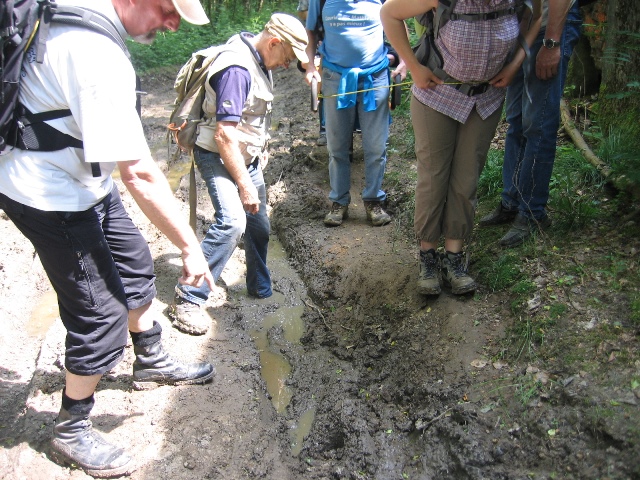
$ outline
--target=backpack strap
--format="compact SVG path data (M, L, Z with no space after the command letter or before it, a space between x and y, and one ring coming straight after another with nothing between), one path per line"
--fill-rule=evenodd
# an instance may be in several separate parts
M36 59L38 63L42 63L44 59L44 52L50 26L51 22L61 23L90 29L109 38L120 47L128 58L130 58L130 54L125 43L113 22L101 13L91 9L65 5L63 6L51 3L44 6L41 18L36 53Z
M109 38L120 47L128 59L130 59L129 51L115 24L103 14L91 9L65 5L60 5L44 0L41 15L34 31L38 32L36 48L36 61L41 64L44 60L44 56L51 23L53 22L90 29ZM18 117L16 146L24 150L55 151L70 147L83 149L83 141L72 136L61 132L47 124L46 121L65 117L71 115L71 111L67 109L36 113L30 112L21 104ZM136 109L140 115L141 111L139 77L136 76L136 90L137 96ZM99 163L90 162L93 177L101 177L101 172Z

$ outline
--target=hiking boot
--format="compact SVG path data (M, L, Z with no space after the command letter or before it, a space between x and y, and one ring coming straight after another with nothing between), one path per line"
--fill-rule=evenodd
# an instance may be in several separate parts
M426 251L420 251L419 269L419 273L417 285L418 293L425 295L436 295L440 294L441 290L439 277L440 265L439 259L434 249Z
M532 218L528 218L521 214L518 214L515 219L510 229L500 240L500 245L507 247L514 247L522 244L526 240L532 236L538 231L545 231L551 224L551 219L547 216L539 220Z
M212 322L210 317L205 313L204 308L200 305L189 301L176 294L174 298L174 302L170 307L169 312L169 316L174 327L182 332L194 335L203 335L208 331L209 327Z
M326 132L321 132L318 137L316 141L316 145L319 146L326 146L327 144Z
M161 341L159 340L149 345L134 345L134 352L136 359L133 364L133 385L136 390L149 390L161 385L180 385L203 384L212 379L215 374L215 368L209 363L182 364L173 360L164 350Z
M476 285L475 281L468 273L463 252L453 253L447 252L441 256L441 268L443 283L451 288L453 294L458 295L472 292L476 289Z
M386 224L390 222L391 218L389 214L382 208L382 202L378 201L364 201L367 219L370 220L373 226L381 226Z
M54 437L52 441L50 454L53 460L60 464L66 464L82 468L88 475L98 478L107 478L131 474L135 469L132 459L125 454L124 450L108 443L93 430L88 414L72 415L62 407L54 425Z
M348 205L342 205L336 202L333 202L331 209L327 214L324 219L324 224L327 226L338 226L342 224L342 221L348 217Z
M504 224L513 222L518 213L518 210L509 210L505 208L501 201L500 204L490 213L479 220L479 226L483 227Z

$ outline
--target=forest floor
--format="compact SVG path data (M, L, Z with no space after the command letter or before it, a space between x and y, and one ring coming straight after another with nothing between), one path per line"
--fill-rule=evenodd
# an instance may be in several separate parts
M131 479L541 479L640 479L640 361L638 313L631 299L637 290L639 239L635 216L622 222L617 211L568 236L551 232L528 245L526 252L538 252L525 266L533 290L524 304L510 289L493 290L491 275L484 274L476 295L454 296L446 290L436 299L416 293L417 249L408 228L414 207L407 201L415 184L415 159L393 145L411 125L394 120L385 185L394 222L378 229L368 225L359 193L363 184L362 153L356 136L350 217L338 228L326 228L321 221L329 206L326 147L316 147L317 117L309 109L309 91L296 68L274 72L276 95L270 161L265 171L272 227L269 261L275 295L263 301L246 296L244 252L239 248L223 273L221 287L207 303L213 326L205 336L190 336L173 329L166 313L180 269L179 252L146 219L120 184L126 207L148 241L155 260L158 296L154 306L167 350L184 361L208 360L215 364L218 376L206 386L161 387L150 391L131 390L132 347L127 347L126 359L99 383L93 417L94 426L107 438L127 448L139 464ZM49 443L64 384L64 332L51 289L32 248L2 212L0 222L0 479L86 479L84 472L60 466L49 460ZM188 163L169 161L165 140L175 68L144 77L143 120L150 144L188 216ZM505 254L495 244L504 232L500 228L473 239L471 272L482 266L473 259L501 259ZM197 234L202 236L213 219L212 205L198 176Z

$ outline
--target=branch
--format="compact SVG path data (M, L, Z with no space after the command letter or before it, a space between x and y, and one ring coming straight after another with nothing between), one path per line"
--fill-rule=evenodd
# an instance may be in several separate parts
M609 179L612 173L611 168L607 165L598 157L597 157L586 143L571 117L569 109L565 100L561 98L560 107L563 124L565 130L572 140L574 144L586 160L595 167L604 178Z
M572 140L576 147L587 161L594 166L599 173L612 185L619 191L626 191L636 198L640 198L640 187L624 175L619 175L614 178L612 169L593 153L576 127L575 122L572 120L569 109L564 99L561 99L560 105L563 127Z

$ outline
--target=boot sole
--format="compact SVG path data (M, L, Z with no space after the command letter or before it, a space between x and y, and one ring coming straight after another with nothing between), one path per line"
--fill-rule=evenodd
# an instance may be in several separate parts
M387 219L389 220L379 221L375 222L375 223L372 221L371 220L372 226L376 227L379 226L383 226L389 224L391 221L391 219Z
M469 285L463 287L453 288L449 282L443 280L444 285L450 288L451 288L451 293L455 295L460 295L472 292L476 290L477 288L477 284L473 283Z
M441 288L440 286L436 287L430 287L432 288L426 287L422 287L418 286L417 289L418 293L424 295L439 295L441 292Z
M55 449L53 445L49 453L52 460L56 463L63 466L67 465L74 468L82 469L87 474L96 478L110 478L123 476L127 476L134 472L137 467L132 460L122 466L111 469L96 469L90 466L86 466L79 462L71 458L61 451Z
M167 385L176 386L187 385L204 384L213 379L216 373L215 367L210 373L204 376L192 379L178 380L171 380L170 378L154 380L133 381L133 389L140 391L152 390L160 386Z

